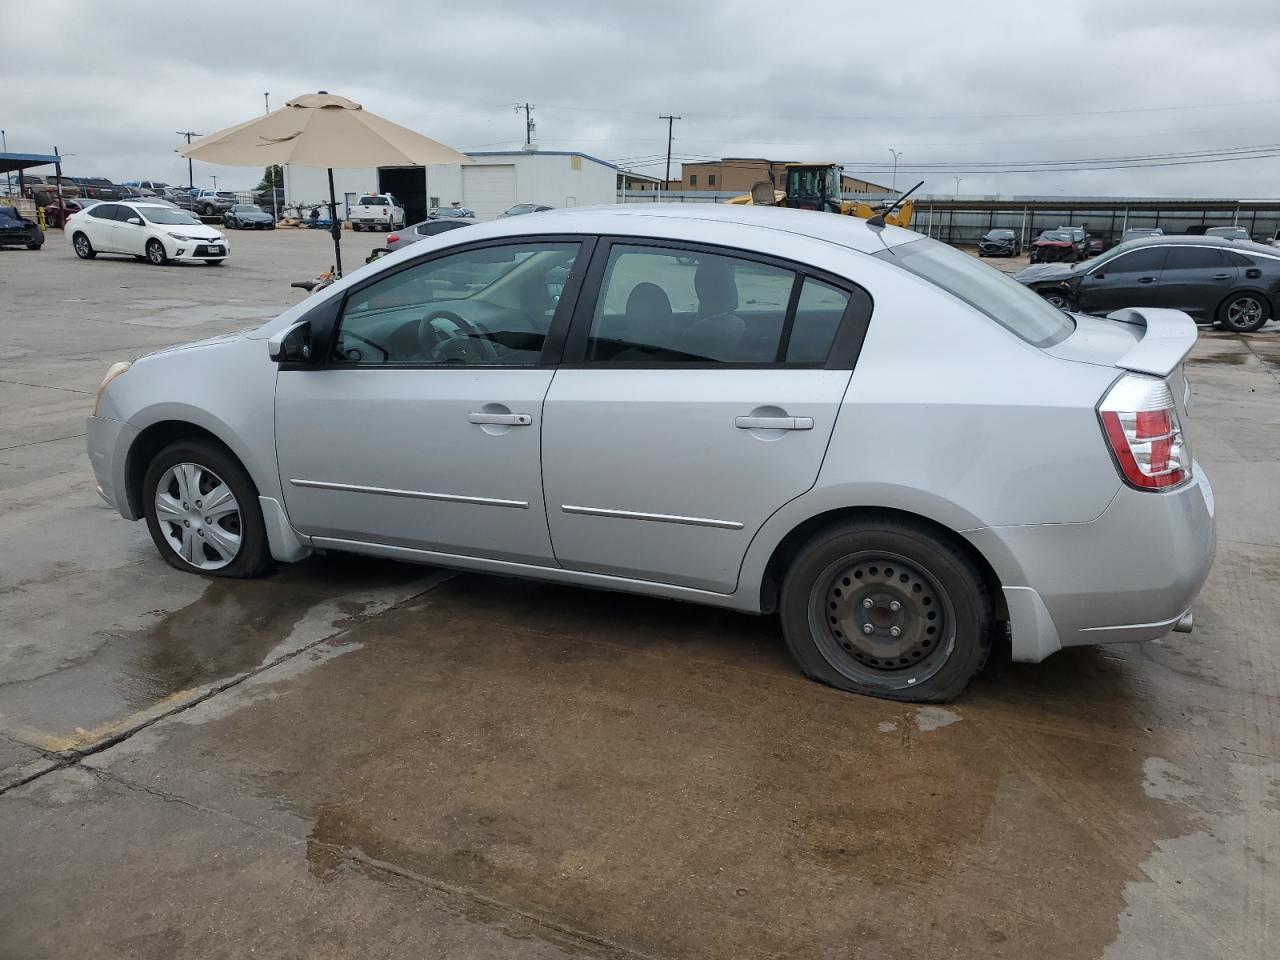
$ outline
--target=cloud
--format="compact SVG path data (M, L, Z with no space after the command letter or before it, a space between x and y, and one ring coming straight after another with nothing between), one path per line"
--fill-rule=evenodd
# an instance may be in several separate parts
M659 173L666 146L665 112L678 114L674 152L681 158L751 155L842 161L875 181L889 177L890 146L903 152L899 181L916 179L910 165L1146 155L1280 141L1275 105L1106 113L1136 107L1185 107L1262 100L1280 84L1280 23L1271 0L1210 4L1187 0L1089 0L1050 10L1039 4L962 4L941 0L875 5L817 1L792 7L764 2L615 4L584 0L525 2L350 3L288 0L265 5L225 0L214 9L145 2L86 4L60 0L40 5L45 22L61 24L55 57L47 44L16 44L6 53L6 129L11 149L66 152L69 173L186 181L186 164L175 152L179 129L209 133L260 113L266 90L274 107L301 93L324 89L356 99L372 111L462 149L516 147L525 132L516 102L533 102L539 141L548 148L572 148ZM963 193L1255 196L1272 194L1277 159L1122 171L984 174L938 169L925 172L927 192L951 193L960 174ZM250 188L261 171L195 165L197 183Z

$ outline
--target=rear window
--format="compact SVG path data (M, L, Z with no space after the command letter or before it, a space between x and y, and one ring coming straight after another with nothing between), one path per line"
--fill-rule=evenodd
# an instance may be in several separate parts
M1037 347L1047 347L1062 341L1074 331L1074 323L1068 314L1054 307L1032 290L977 259L935 240L924 238L874 254L878 258L894 264L927 281L981 312L1020 338Z
M389 199L384 196L379 196L371 195L361 197L358 202L358 205L390 205Z

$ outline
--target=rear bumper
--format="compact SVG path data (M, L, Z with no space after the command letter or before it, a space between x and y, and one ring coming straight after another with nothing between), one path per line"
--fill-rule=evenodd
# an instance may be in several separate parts
M1212 488L1203 470L1196 463L1193 482L1174 492L1156 495L1123 487L1100 517L1087 523L994 528L968 532L967 536L997 567L1009 606L1014 660L1038 662L1061 647L1153 639L1167 634L1190 609L1211 568L1216 552L1215 508Z

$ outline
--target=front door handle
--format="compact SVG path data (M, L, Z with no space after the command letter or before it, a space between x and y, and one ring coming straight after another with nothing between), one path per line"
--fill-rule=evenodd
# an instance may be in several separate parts
M1147 284L1155 282L1156 278L1153 276L1146 277L1142 277L1138 279L1137 283Z
M812 417L773 417L751 416L740 416L735 419L735 426L740 429L753 430L811 430L815 426Z
M532 424L532 415L516 413L507 413L503 414L495 413L471 412L467 417L469 423L487 425L523 426Z
M1212 276L1212 279L1219 280L1225 280L1231 278L1231 274L1225 273L1220 273Z

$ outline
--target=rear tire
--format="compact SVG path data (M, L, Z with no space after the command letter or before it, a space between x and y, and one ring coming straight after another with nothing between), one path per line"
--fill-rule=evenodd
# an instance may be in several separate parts
M271 566L271 559L256 488L246 471L224 447L213 441L196 438L176 441L157 454L146 470L142 491L144 514L152 540L168 564L185 572L231 578L257 577ZM200 514L210 506L199 501L209 492L218 496L219 484L230 491L235 509L234 517L227 513L205 517ZM234 542L235 552L229 561L213 547L215 541L224 545ZM183 491L174 470L197 480L195 488ZM158 502L169 503L163 522L158 515ZM190 560L182 551L190 543Z
M885 518L840 524L823 531L802 548L786 573L779 606L787 646L805 676L845 691L905 702L936 702L954 699L985 664L991 648L991 602L981 574L966 554L924 528L894 519Z
M1266 324L1271 316L1271 306L1264 296L1257 293L1247 292L1229 296L1220 306L1217 313L1217 319L1222 328L1234 332L1244 333L1256 331Z
M81 232L76 232L73 237L73 247L78 257L82 259L93 259L97 254L86 235Z
M353 223L352 228L353 232L360 232L362 228L360 224Z
M43 246L43 242L33 242L26 245L28 250L39 250Z

